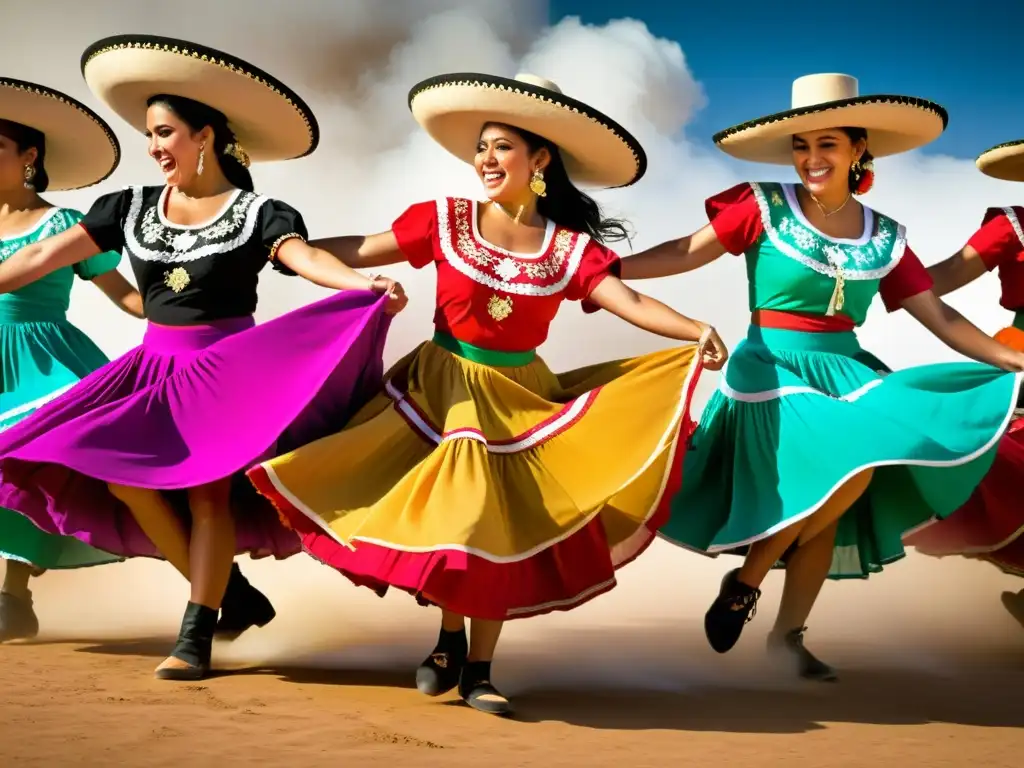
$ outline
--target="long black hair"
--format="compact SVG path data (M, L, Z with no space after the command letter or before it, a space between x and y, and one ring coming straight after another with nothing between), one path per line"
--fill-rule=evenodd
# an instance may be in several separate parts
M34 164L35 174L31 182L37 193L43 192L48 188L49 178L45 168L45 137L43 133L26 125L8 120L0 119L0 133L15 143L20 154L33 147L38 151Z
M845 127L840 129L849 137L853 144L861 140L867 141L868 135L866 129L858 127ZM851 192L856 192L860 181L860 176L851 169L848 178L848 185ZM873 156L866 148L860 159L861 167L873 160Z
M162 94L151 97L147 102L147 107L158 104L170 110L189 126L193 132L197 132L209 125L214 133L214 155L226 179L236 187L249 192L254 191L254 184L250 173L246 167L233 156L224 152L226 147L237 140L228 123L226 116L219 111L200 102L180 96Z
M543 217L569 230L587 234L597 242L607 243L629 239L629 233L624 220L603 217L599 204L592 198L577 188L570 180L558 148L554 143L534 133L509 125L491 123L513 132L522 138L532 154L544 147L550 152L551 160L543 172L547 196L537 198L537 211Z

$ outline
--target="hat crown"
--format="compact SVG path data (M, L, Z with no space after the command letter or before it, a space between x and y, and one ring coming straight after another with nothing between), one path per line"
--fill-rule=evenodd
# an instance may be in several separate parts
M514 80L539 87L561 94L562 90L557 84L552 81L533 74L525 73L520 73L515 75Z
M803 76L795 80L792 87L792 108L797 109L840 100L854 98L859 95L858 80L854 77L848 75L836 73L824 73Z

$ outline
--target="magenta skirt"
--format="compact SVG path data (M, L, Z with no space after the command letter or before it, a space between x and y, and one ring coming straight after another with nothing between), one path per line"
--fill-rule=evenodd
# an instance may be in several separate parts
M257 326L251 317L187 327L148 326L143 344L82 379L75 387L0 435L0 507L18 511L45 532L72 536L94 547L120 556L160 556L125 506L110 493L108 484L163 490L187 521L186 489L229 477L234 478L233 503L238 553L285 558L301 550L297 536L281 524L275 510L244 480L244 471L259 461L340 430L353 412L382 388L383 348L391 318L384 313L385 297L361 291L340 293Z

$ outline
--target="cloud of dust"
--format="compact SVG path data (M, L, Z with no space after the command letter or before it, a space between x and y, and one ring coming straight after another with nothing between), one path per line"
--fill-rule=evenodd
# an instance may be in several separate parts
M248 3L180 0L174 5L102 0L79 6L44 0L4 10L7 29L39 29L29 57L10 46L0 49L0 72L47 84L78 97L109 118L122 141L125 159L113 178L92 190L53 196L55 202L85 209L97 195L132 183L160 183L157 170L145 154L145 141L93 100L78 73L79 52L101 36L133 31L184 37L232 52L276 74L308 100L322 126L322 145L308 159L253 168L257 187L302 209L313 236L384 230L409 203L444 195L479 193L473 173L432 143L407 113L406 92L415 81L443 71L532 72L554 79L567 93L595 105L637 134L652 160L647 177L634 188L599 194L609 212L628 217L636 231L635 249L696 230L705 222L704 198L743 179L788 179L788 169L744 166L687 140L686 124L707 98L677 43L654 37L641 22L624 20L593 28L571 18L546 27L544 3L495 0L406 0L400 2L305 0L252 13ZM752 655L715 656L702 637L701 619L724 571L738 560L708 560L659 543L623 573L616 591L574 612L509 624L500 662L518 689L567 683L675 689L700 684L785 685ZM998 648L1019 638L1019 629L1002 613L997 592L1019 583L980 563L912 557L864 583L828 584L812 619L814 647L856 648L863 663L944 665L943 647ZM286 562L243 562L244 571L277 603L279 620L221 652L224 662L312 663L411 668L432 645L438 616L399 594L382 600L301 555ZM187 586L163 562L137 562L45 576L34 586L47 636L101 638L174 633ZM878 180L868 202L907 224L913 246L928 264L957 249L979 222L984 208L1013 200L1014 187L982 177L968 161L914 154L877 162ZM714 321L730 344L740 340L746 327L746 292L742 261L726 257L709 269L640 286L694 317ZM578 308L567 308L556 321L543 355L556 370L660 348L666 344L603 313L585 318ZM865 346L896 367L955 357L902 313L888 318L877 305L862 335ZM112 356L138 343L144 327L123 317L90 285L77 286L71 317ZM388 272L404 282L412 303L393 325L387 356L394 360L429 333L434 275L399 266ZM261 288L260 319L267 319L324 295L322 289L266 272ZM995 331L1004 320L988 278L961 292L951 301L987 330ZM764 607L739 648L757 650L770 623L782 581L777 573L767 581ZM707 376L700 389L702 399L715 386L715 376ZM788 84L779 84L779 108L788 104ZM60 26L39 28L40 18L61 18ZM574 664L566 665L564 648L571 646Z

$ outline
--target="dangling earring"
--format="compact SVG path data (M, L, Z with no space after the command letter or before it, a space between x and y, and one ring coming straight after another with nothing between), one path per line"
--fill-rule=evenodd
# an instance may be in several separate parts
M202 175L204 169L204 165L205 149L206 143L202 142L200 148L200 152L198 161L197 172L198 175Z
M869 160L862 164L858 158L851 166L851 172L854 178L855 183L853 193L857 195L862 195L867 193L872 188L874 179L873 165L873 161Z
M546 197L546 183L544 180L543 173L539 168L534 171L529 184L529 187L532 192L539 197Z
M23 173L24 182L23 184L24 188L31 190L35 189L33 181L37 172L33 165L25 165Z

